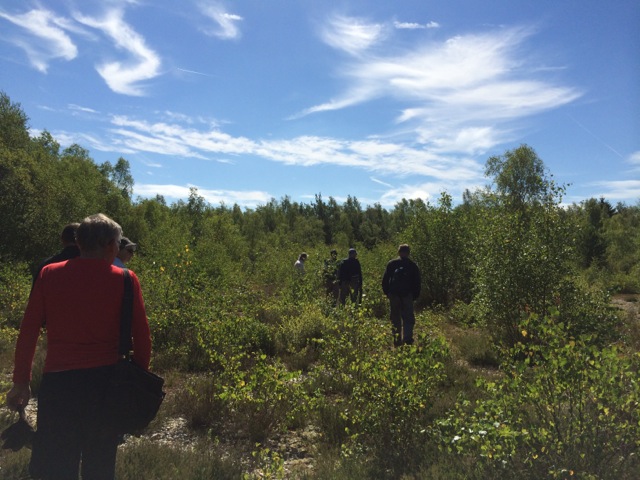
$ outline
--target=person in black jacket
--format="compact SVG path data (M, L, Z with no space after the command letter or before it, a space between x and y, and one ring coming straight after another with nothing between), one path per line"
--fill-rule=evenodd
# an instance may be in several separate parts
M340 288L339 296L341 305L344 305L348 295L353 303L360 303L362 298L362 272L360 263L357 257L357 252L355 248L349 248L348 258L341 261L338 273L338 277Z
M33 276L32 289L38 277L40 272L44 266L54 263L65 261L80 256L80 250L76 243L76 232L80 224L78 223L70 223L64 227L60 238L63 248L60 252L42 261L38 266Z
M394 346L409 345L413 344L413 332L415 321L413 302L419 297L421 288L421 275L418 266L409 258L410 248L408 244L401 244L398 250L398 257L388 262L382 281L382 288L385 295L390 299L390 316L392 327Z

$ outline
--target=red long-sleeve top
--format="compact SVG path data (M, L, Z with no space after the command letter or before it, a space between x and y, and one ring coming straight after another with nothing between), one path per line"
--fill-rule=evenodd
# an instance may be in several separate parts
M79 258L48 265L41 270L32 292L21 325L15 353L14 383L27 383L31 377L31 367L40 330L46 324L47 336L47 350L44 372L51 372L90 368L117 363L121 307L124 290L123 269L113 266L103 259ZM130 271L133 287L133 316L132 320L133 360L143 368L148 369L151 355L151 337L139 281L134 273Z

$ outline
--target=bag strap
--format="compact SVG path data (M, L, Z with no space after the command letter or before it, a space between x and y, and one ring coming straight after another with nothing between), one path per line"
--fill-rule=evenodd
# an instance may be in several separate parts
M133 303L133 287L131 277L127 268L123 268L124 282L124 292L121 310L119 345L118 353L120 357L128 359L132 348L131 331L132 325Z

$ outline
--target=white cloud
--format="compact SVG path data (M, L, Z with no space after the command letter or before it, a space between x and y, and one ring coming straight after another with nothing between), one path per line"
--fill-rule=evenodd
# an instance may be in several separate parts
M462 199L463 192L467 189L474 191L483 187L480 183L456 182L443 181L441 182L418 182L414 184L405 184L396 188L391 188L381 196L379 203L386 208L392 208L403 199L415 199L419 198L433 205L437 204L442 193L445 192L450 195L456 202Z
M430 202L440 194L440 192L447 190L444 183L421 183L423 184L409 185L402 185L401 187L389 189L385 194L383 194L380 201L381 205L388 207L394 205L403 199L415 199L419 198L426 202Z
M242 154L251 153L255 148L255 143L243 137L233 137L216 129L199 130L193 127L186 127L173 123L152 123L144 121L132 120L124 116L115 116L111 119L113 124L119 127L111 131L126 145L144 151L175 154L179 153L191 157L205 158L200 152L223 154Z
M459 152L471 155L479 155L489 150L494 146L511 140L507 131L501 130L497 130L488 126L477 126L461 127L457 130L449 131L441 125L430 128L418 127L416 131L420 142L428 146L429 149L435 152L443 153Z
M410 30L423 29L429 29L438 28L441 26L436 22L432 21L425 24L416 23L412 22L403 22L395 21L393 26L397 29L406 29Z
M13 42L25 51L33 67L43 73L47 72L49 64L52 60L60 58L69 61L75 59L78 53L76 46L66 32L70 30L74 31L78 30L69 20L58 16L46 9L35 9L25 13L13 15L0 11L0 17L24 29L29 36L29 39L14 38Z
M176 67L175 68L175 69L181 72L193 74L201 76L209 77L213 78L218 77L215 75L206 73L187 69Z
M258 205L267 203L273 197L269 193L261 191L212 190L199 188L198 186L192 185L183 186L179 185L163 184L136 184L134 187L134 194L143 197L153 197L160 195L172 199L184 199L189 197L191 188L197 188L197 193L204 198L208 202L214 205L224 203L229 206L237 203L240 207L254 207Z
M321 37L324 42L336 49L341 50L353 55L357 55L369 49L384 37L384 26L380 24L370 23L358 18L336 15L334 15L321 31Z
M321 165L330 165L358 169L369 173L372 181L389 190L378 199L367 200L370 204L377 203L390 208L402 198L420 198L427 200L438 197L441 191L447 191L456 196L460 196L464 186L480 182L483 177L481 165L471 158L459 155L440 155L428 150L376 139L355 141L313 136L304 136L279 140L253 140L242 137L235 137L203 123L189 121L180 114L173 112L174 119L183 119L182 123L151 122L138 120L123 116L112 116L111 121L113 126L106 139L87 134L73 137L55 133L56 138L63 138L71 143L79 143L97 150L111 152L145 159L147 154L161 155L169 159L191 159L222 162L228 162L226 156L233 155L233 163L241 166L246 157L256 157L291 166L309 167ZM246 206L266 203L272 197L264 192L237 192L221 190L199 191L210 203L236 203ZM143 196L163 195L173 198L188 198L189 186L155 185L136 185L136 194ZM377 174L389 178L419 179L430 178L429 182L414 185L404 184L398 187L378 179ZM142 161L145 165L152 166L149 161ZM167 112L157 112L164 117ZM153 166L160 166L155 160Z
M593 185L605 189L600 193L595 194L591 196L597 198L602 197L612 200L617 200L624 201L631 200L636 201L640 200L640 180L621 180L619 181L606 181L593 183Z
M188 122L186 126L174 123L140 121L123 116L114 116L111 120L114 127L109 131L111 138L107 141L100 141L99 145L111 144L113 149L208 160L227 155L240 156L247 155L261 158L284 164L307 167L319 165L332 165L357 168L373 173L379 172L386 175L403 176L419 175L432 177L444 181L460 181L481 177L482 167L473 160L465 157L440 155L421 148L415 148L397 143L372 140L353 141L314 136L301 136L290 139L274 140L254 140L243 137L234 137L216 128L205 126L199 128Z
M637 152L634 152L628 157L627 162L637 167L640 167L640 151L635 151Z
M207 35L215 36L224 40L231 40L239 38L241 35L241 31L236 24L244 19L240 16L226 12L220 4L205 4L203 3L198 6L203 14L215 22L215 26L213 28L209 27L201 29Z
M297 118L305 115L350 107L380 98L391 98L407 105L395 121L414 129L416 141L436 147L439 152L481 153L513 137L514 122L571 103L583 94L576 88L551 83L529 59L524 48L526 41L534 34L533 30L525 28L512 28L453 37L444 41L424 43L402 52L387 53L383 42L373 48L373 42L366 43L368 56L357 57L343 65L338 72L347 82L343 92L327 102L311 106L291 118ZM334 42L338 45L343 36L335 35ZM331 32L339 31L334 20ZM343 40L345 51L350 43Z
M96 110L88 107L84 107L74 104L68 104L68 108L69 110L81 112L86 113L98 114L99 112Z
M390 184L382 181L374 177L370 177L370 180L381 185L389 188L393 188L393 185Z
M135 31L123 20L123 12L117 8L109 11L101 18L97 18L76 14L75 19L85 25L99 30L112 39L116 47L127 52L131 58L125 62L118 61L112 62L106 62L96 67L98 72L113 91L117 93L134 96L142 96L145 92L144 88L138 84L143 81L159 76L161 63L159 56L147 46L144 38Z

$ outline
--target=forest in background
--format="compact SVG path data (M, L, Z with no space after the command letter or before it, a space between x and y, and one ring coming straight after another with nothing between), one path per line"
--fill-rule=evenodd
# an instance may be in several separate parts
M63 149L47 131L31 138L25 111L0 91L0 354L4 368L0 392L7 393L14 341L30 289L31 271L42 259L58 251L62 226L100 211L117 221L140 248L130 265L141 281L154 342L153 368L168 378L169 397L149 434L173 418L183 418L198 440L193 448L138 442L119 454L119 478L305 478L634 478L640 466L640 399L637 379L640 345L638 313L625 315L611 305L611 295L624 293L635 299L640 291L640 205L612 204L602 197L567 206L562 201L567 187L556 183L532 147L525 145L486 160L487 188L466 192L458 205L445 191L435 203L408 198L387 211L378 204L363 206L351 195L341 204L318 193L312 203L297 203L286 197L252 209L208 204L194 188L187 200L169 204L160 196L152 199L132 198L134 182L126 159L97 164L79 144ZM387 261L396 256L398 243L408 243L423 274L423 292L417 302L417 345L393 350L387 303L379 284ZM324 292L322 264L334 247L343 259L351 246L358 249L364 280L362 304L335 308ZM313 431L312 467L296 471L273 439ZM0 469L19 478L26 465L25 454L1 455ZM302 250L308 254L305 277L296 276L292 265Z

